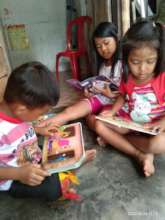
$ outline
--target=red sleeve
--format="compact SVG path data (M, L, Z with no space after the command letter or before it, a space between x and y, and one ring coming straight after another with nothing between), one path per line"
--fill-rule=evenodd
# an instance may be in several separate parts
M160 105L161 104L165 102L165 72L163 72L156 78L155 78L152 84L154 91L158 99Z
M121 83L119 87L119 92L123 95L127 95L125 94L130 95L131 95L133 91L134 86L134 82L131 76L132 75L129 75L128 80L126 82L123 80L122 79Z

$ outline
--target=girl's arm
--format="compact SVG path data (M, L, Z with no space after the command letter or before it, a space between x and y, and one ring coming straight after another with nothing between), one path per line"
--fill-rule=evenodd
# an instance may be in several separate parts
M120 94L113 105L111 110L114 116L118 111L119 111L124 104L125 103L125 99L123 95Z
M44 136L51 136L58 130L59 126L55 125L53 122L53 118L49 118L51 119L47 119L41 122L37 125L33 126L36 133L41 135Z
M112 110L102 112L101 115L104 116L111 117L115 115L121 108L124 104L125 102L125 97L124 96L120 94L113 105L111 109Z
M97 86L94 86L94 88L96 92L101 94L109 98L117 98L119 95L119 91L112 91L110 87L109 88L109 84L104 84L106 85L102 88L98 88Z

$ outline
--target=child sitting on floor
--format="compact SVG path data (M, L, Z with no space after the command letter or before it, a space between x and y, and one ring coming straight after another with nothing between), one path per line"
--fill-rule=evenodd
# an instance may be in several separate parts
M56 105L59 98L59 92L55 80L51 77L53 75L47 67L38 62L32 62L21 65L13 71L9 77L4 95L4 99L0 104L0 191L8 191L12 196L22 198L30 197L33 198L42 198L50 201L54 201L62 196L64 192L68 193L70 190L69 186L66 191L59 179L59 174L50 175L47 170L44 169L41 164L41 151L38 146L37 137L33 128L29 122L30 122L36 119L41 115L47 112L52 106ZM86 152L86 160L85 162L94 158L96 153L94 149Z
M97 114L106 106L113 103L115 98L119 95L118 91L114 91L108 86L110 85L106 83L102 88L95 86L89 89L86 88L84 91L85 98L80 100L71 106L68 107L63 111L51 118L42 122L36 128L39 133L46 135L51 135L51 126L57 125L58 126L65 124L70 121L73 120L88 116L88 123L91 128L95 127L95 114ZM99 76L104 76L111 80L119 87L122 71L122 64L119 58L118 53L118 43L117 30L116 26L112 23L108 22L103 22L98 25L94 31L92 39L98 62L98 66ZM48 125L46 131L46 125ZM93 92L94 89L94 94Z
M165 50L165 30L162 24L146 20L142 20L131 26L131 27L125 35L123 39L123 43L122 47L123 53L123 61L124 67L123 79L120 86L120 94L110 111L103 112L102 115L111 117L118 113L119 110L127 100L129 108L127 118L135 122L144 124L147 123L147 127L161 132L155 136L143 134L138 132L136 133L131 130L110 125L97 120L95 130L105 141L117 149L129 155L139 161L142 166L145 177L151 176L155 172L154 161L154 156L158 154L165 153Z

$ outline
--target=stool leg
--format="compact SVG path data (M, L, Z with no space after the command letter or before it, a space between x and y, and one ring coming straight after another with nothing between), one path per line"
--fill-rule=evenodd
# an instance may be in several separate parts
M60 55L57 54L56 57L56 78L58 82L59 80L59 63Z
M77 61L78 58L74 56L72 56L71 59L71 65L72 75L74 79L78 79L79 80L80 76L79 78L79 73L78 60Z

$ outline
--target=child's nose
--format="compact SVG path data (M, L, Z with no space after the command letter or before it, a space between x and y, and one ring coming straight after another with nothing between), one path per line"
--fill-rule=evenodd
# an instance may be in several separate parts
M106 50L106 46L104 45L102 45L102 51L105 51Z
M140 67L140 71L143 72L145 72L146 68L146 64L145 63L141 63Z

